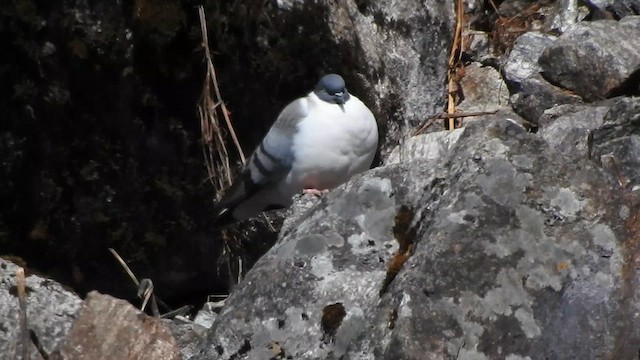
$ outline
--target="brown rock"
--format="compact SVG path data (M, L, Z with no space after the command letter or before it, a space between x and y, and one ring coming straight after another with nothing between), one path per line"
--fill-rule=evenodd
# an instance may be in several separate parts
M68 359L89 359L93 360L108 359L181 359L179 351L168 327L159 320L145 315L126 302L94 291L88 294L84 306L80 311L69 334L56 351L50 357L57 360Z

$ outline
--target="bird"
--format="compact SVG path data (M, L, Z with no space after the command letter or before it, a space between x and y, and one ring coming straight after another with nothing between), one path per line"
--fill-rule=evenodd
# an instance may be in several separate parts
M359 98L348 92L343 76L336 74L328 74L321 77L314 89L305 96L298 98L284 107L237 177L214 207L216 224L223 225L251 218L264 211L291 206L294 196L302 192L319 196L347 181L354 175L367 170L371 167L378 145L378 125L372 112Z

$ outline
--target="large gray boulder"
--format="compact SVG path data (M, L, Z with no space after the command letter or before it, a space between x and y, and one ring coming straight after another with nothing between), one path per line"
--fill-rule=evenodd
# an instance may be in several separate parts
M635 87L636 92L638 84L633 78L640 69L640 48L637 43L640 36L640 16L629 16L620 21L606 20L580 23L565 33L544 51L539 60L543 76L549 81L573 92L589 101L593 101L610 97L625 92L627 87Z
M267 358L273 355L298 359L494 359L631 358L637 355L637 343L640 339L640 320L637 315L640 296L635 270L636 209L640 203L634 193L619 189L615 181L586 156L563 156L537 136L506 119L469 123L445 163L416 159L372 170L333 192L290 223L275 246L254 267L228 300L193 359Z
M569 93L558 87L551 84L542 77L541 70L538 60L545 49L553 44L556 39L555 36L533 31L519 36L515 42L508 56L504 61L503 70L504 77L511 93L510 102L515 112L530 122L537 124L544 111L558 105L576 103L582 101L579 97Z
M540 129L538 133L549 145L558 151L570 155L575 155L584 157L588 152L588 138L590 133L602 125L605 117L612 104L606 102L598 104L570 104L557 106L545 111L539 120Z

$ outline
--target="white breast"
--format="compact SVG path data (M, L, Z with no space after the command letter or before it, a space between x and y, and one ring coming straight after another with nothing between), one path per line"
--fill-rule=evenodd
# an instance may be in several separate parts
M370 167L377 148L378 134L376 121L370 110L356 97L352 95L348 101L342 107L319 100L315 94L311 93L308 97L309 114L298 126L298 131L294 140L294 161L290 174L283 180L282 187L290 194L282 194L289 197L307 188L312 188L320 190L333 188L345 182L353 175L366 170Z

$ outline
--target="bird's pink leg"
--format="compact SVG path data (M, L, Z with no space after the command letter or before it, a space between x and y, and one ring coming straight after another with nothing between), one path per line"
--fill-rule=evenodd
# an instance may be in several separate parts
M308 194L320 197L325 194L328 193L329 190L328 189L320 190L311 188L309 189L303 189L303 194Z

